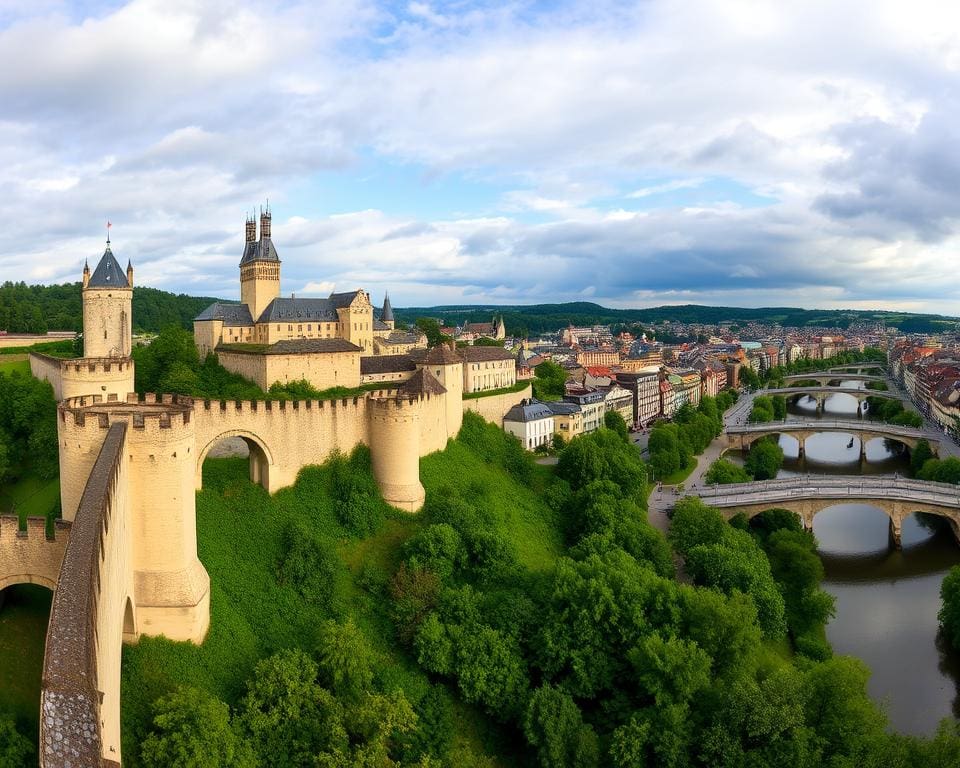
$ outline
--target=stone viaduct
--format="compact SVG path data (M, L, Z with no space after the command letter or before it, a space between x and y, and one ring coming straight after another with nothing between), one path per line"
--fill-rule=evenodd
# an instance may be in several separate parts
M872 476L819 476L803 476L738 484L707 486L690 491L709 505L719 509L728 519L741 512L749 518L772 508L782 508L797 513L807 529L812 529L814 516L822 510L839 504L866 503L883 510L890 519L891 539L899 549L902 521L913 512L927 512L947 519L960 542L960 487L950 484L929 482L896 477Z
M861 410L862 404L868 397L875 397L885 399L903 400L902 396L890 391L879 391L845 387L834 387L823 385L815 386L800 386L768 389L760 391L759 394L770 396L782 395L789 400L803 396L810 396L816 400L818 411L822 411L825 401L834 394L845 394L850 395L857 399L859 405L858 412Z
M795 374L784 376L783 380L785 384L807 381L815 381L821 386L827 386L833 381L855 381L867 383L886 382L885 376L881 376L862 374L846 373L834 371L828 371L826 372L817 372L801 374Z
M912 451L920 439L926 439L935 455L939 451L939 438L929 435L921 429L859 420L811 420L809 421L794 421L772 422L728 426L726 430L727 448L735 450L748 450L754 442L764 437L776 435L789 435L799 442L799 456L803 457L806 439L813 435L824 432L848 434L859 439L861 458L865 458L865 444L873 439L887 439L899 442Z

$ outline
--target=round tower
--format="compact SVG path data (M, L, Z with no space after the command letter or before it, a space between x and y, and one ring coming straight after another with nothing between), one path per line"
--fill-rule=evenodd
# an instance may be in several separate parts
M132 287L133 267L129 264L125 275L112 252L108 237L105 251L93 273L85 266L82 291L84 358L130 357L132 344Z
M63 402L59 409L60 432L61 496L65 519L72 519L110 423L126 421L127 489L129 514L130 554L138 632L148 635L164 635L171 639L202 642L209 625L209 578L197 555L196 516L194 482L196 455L192 399L166 395L159 399L149 394L142 403L133 394L125 401L106 402L88 397Z
M401 397L372 398L368 401L370 430L370 447L373 472L385 501L394 506L409 512L418 512L424 501L425 493L419 478L420 436L420 405L417 397Z

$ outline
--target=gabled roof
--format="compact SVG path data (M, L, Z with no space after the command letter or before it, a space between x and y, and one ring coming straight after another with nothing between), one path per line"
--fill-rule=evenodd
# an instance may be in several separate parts
M351 305L357 296L362 291L358 291L335 293L331 293L329 300L334 308L343 308Z
M420 368L413 376L398 387L398 392L402 394L424 394L439 395L448 392L443 386L427 369Z
M502 347L482 346L467 346L458 350L464 361L469 362L477 362L501 360L513 360L514 356L511 352Z
M113 255L108 242L106 249L88 283L88 288L130 288L127 280L126 275Z
M338 321L336 308L330 299L316 298L278 298L270 302L256 322L291 322L314 321L334 322Z
M253 319L246 304L234 304L215 302L198 315L194 321L221 320L228 326L253 326Z
M389 326L384 322L378 319L374 319L373 324L373 331L385 331L390 330L390 326Z
M426 350L415 350L411 351L411 355L416 363L424 365L443 365L460 364L462 360L458 352L453 350L446 344L441 344Z
M241 260L240 265L255 261L268 261L279 262L278 255L271 238L267 237L261 237L260 241L247 242Z

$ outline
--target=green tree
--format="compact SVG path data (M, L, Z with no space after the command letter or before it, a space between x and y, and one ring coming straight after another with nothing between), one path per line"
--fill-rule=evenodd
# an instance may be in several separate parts
M704 504L698 497L691 496L680 499L675 506L668 538L672 546L680 553L685 555L696 546L706 544L715 544L721 542L728 527L721 514L715 509Z
M440 324L435 318L421 317L416 319L415 326L427 337L428 345L431 347L437 346L442 343L451 339L442 333Z
M616 411L607 411L604 415L604 427L619 435L626 443L630 443L628 430L626 422L621 414Z
M775 478L783 464L784 454L778 443L774 439L761 439L754 442L751 447L744 466L745 470L756 480L765 480Z
M710 466L705 476L706 483L711 484L727 484L748 482L752 479L743 467L739 466L728 460L722 459L717 459Z
M543 768L591 768L599 763L597 736L592 727L584 723L578 706L567 693L546 683L532 694L525 715L523 729L528 742L534 749Z
M929 443L926 439L922 438L918 440L916 445L911 453L910 462L911 460L911 469L915 475L918 474L927 460L933 458L933 453Z
M28 768L31 764L36 766L35 757L35 749L32 741L17 730L14 719L10 716L0 714L0 768Z
M146 768L215 768L222 766L237 768L255 765L251 750L231 725L228 706L205 691L194 687L182 687L156 701L153 706L152 729L141 744L141 761Z
M535 378L532 384L534 397L541 400L559 400L565 393L565 386L567 378L567 373L561 366L549 360L545 360L534 368Z
M787 414L787 407L786 398L782 395L774 395L771 401L773 414L775 420L781 421L785 419Z
M960 650L960 566L953 566L942 582L940 592L942 602L938 617L946 639L954 649Z
M349 617L343 624L330 620L323 623L320 628L316 655L318 663L319 680L339 697L357 700L371 687L373 676L373 653L366 639Z

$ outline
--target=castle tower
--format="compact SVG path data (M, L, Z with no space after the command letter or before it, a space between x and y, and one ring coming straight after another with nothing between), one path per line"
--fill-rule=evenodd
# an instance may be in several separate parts
M395 321L391 303L388 295L386 292L380 319L384 324L388 326L391 331L395 329Z
M462 425L463 411L462 401L464 384L463 360L456 351L455 341L451 340L430 349L416 367L421 370L426 370L437 379L446 391L445 411L446 433L449 438L456 437Z
M391 398L371 398L368 402L371 460L373 472L384 499L387 503L409 512L417 512L425 500L425 492L419 478L420 438L420 402L416 396L398 397Z
M131 352L132 298L133 267L129 264L125 275L112 252L108 236L105 251L94 271L90 274L88 264L84 268L82 293L84 358L129 357Z
M254 322L258 320L265 309L280 294L280 261L271 238L271 213L268 206L265 211L261 210L260 223L260 239L256 240L256 222L249 217L246 222L245 233L245 248L240 264L241 302L247 305Z

